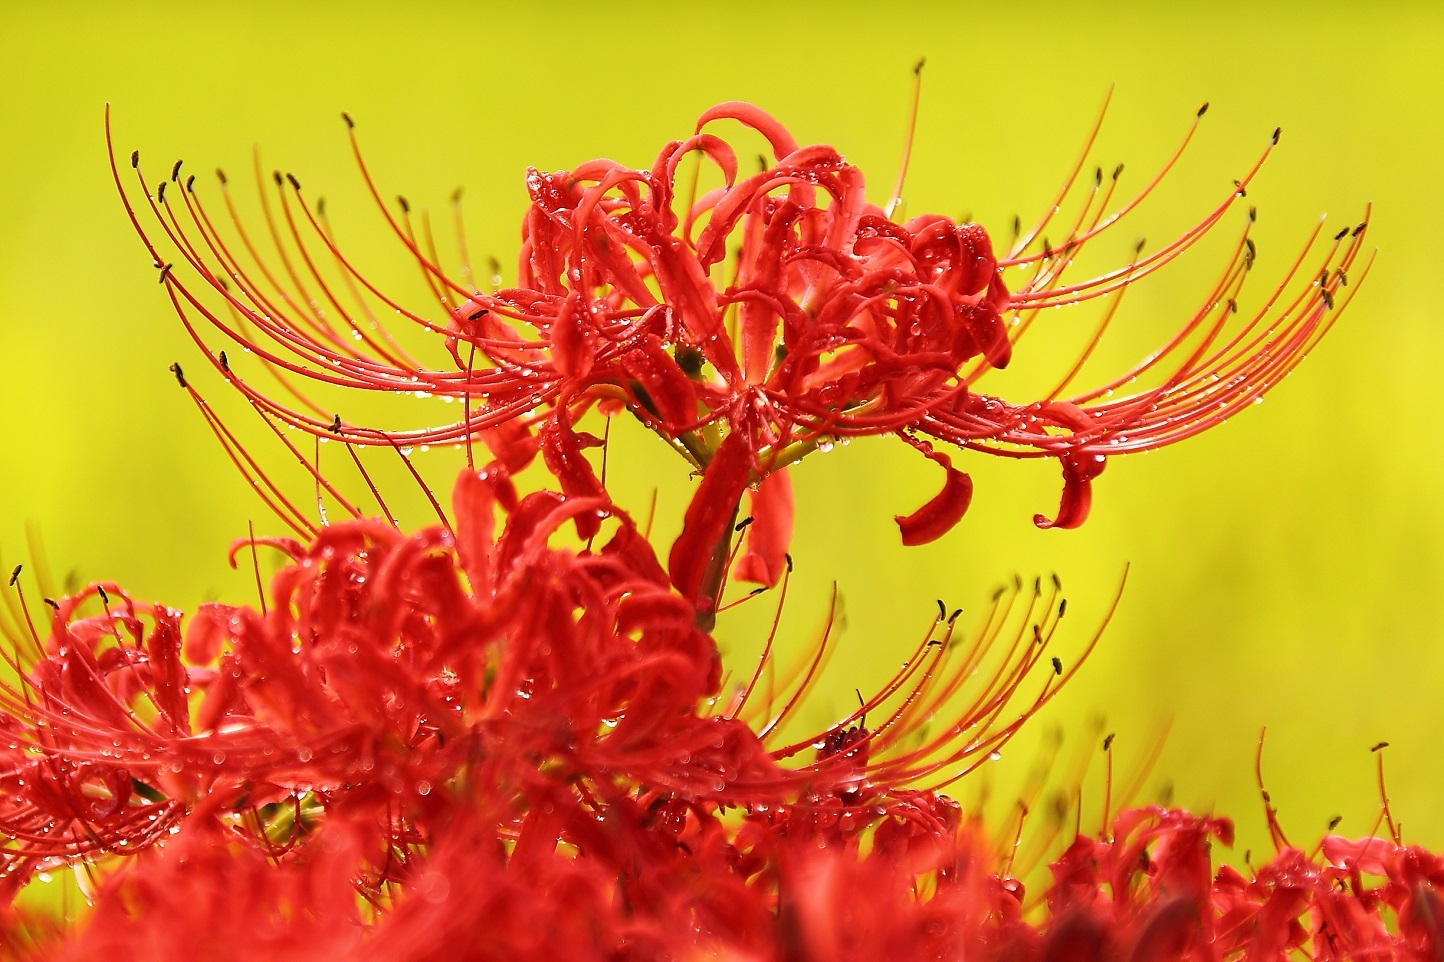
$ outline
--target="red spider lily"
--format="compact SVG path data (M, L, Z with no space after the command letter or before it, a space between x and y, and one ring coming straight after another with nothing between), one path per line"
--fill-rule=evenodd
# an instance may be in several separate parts
M1062 603L1039 587L1026 605L1007 592L976 640L960 647L942 614L905 668L833 731L772 747L816 677L826 641L808 671L762 698L758 674L720 710L717 650L629 520L608 505L539 491L516 502L499 532L494 521L504 478L467 471L456 486L454 524L406 536L378 520L329 525L311 544L270 539L291 561L273 580L266 610L205 605L182 635L177 612L134 602L116 586L97 586L53 604L49 637L12 638L12 665L25 680L2 687L10 745L0 770L8 794L0 818L7 894L41 870L133 855L144 868L105 876L95 919L69 951L95 953L114 939L167 956L183 942L284 955L298 940L344 948L356 940L357 891L379 911L428 879L453 878L457 834L486 831L486 845L468 845L467 896L491 904L519 886L584 885L603 925L605 902L658 903L650 938L661 939L675 913L716 916L705 931L720 939L741 910L761 921L776 909L768 897L745 905L733 897L780 869L779 838L852 850L877 825L879 846L923 865L960 825L955 804L905 786L931 776L948 782L999 748L1067 679L1050 676L1020 708L1013 707L1054 634ZM547 546L551 534L581 513L600 510L614 520L604 546L579 554ZM198 926L208 904L246 907L255 916L244 936L233 927L176 928L163 922L182 890ZM955 720L931 740L913 737L918 724L950 710ZM982 667L992 663L991 680L960 702ZM590 937L628 939L625 926ZM731 826L727 811L745 812L745 827ZM576 854L556 861L558 839Z
M1170 364L1145 393L1115 401L1114 387L1060 401L1076 369L1043 401L1018 406L974 392L982 373L1004 365L1038 309L1123 289L1196 242L1233 200L1162 252L1081 285L1059 279L1074 254L1110 222L1106 196L1090 200L1061 247L1030 254L1031 237L999 260L982 228L928 216L897 224L863 200L861 176L827 147L801 147L756 108L724 104L645 172L598 161L565 175L533 175L520 287L485 293L448 282L410 221L393 221L448 315L438 324L458 371L423 370L388 334L345 311L317 261L332 260L344 285L388 302L349 267L320 218L280 176L284 275L241 267L186 184L182 214L159 191L148 201L168 238L225 304L218 310L168 264L161 277L190 331L198 314L252 348L272 370L354 387L415 389L462 399L463 419L445 428L385 433L267 398L212 356L264 416L356 444L482 440L495 459L478 471L469 458L438 525L404 534L393 519L364 519L312 462L307 468L355 519L312 524L174 369L225 447L297 538L250 538L235 547L277 549L287 561L258 607L206 604L190 620L105 583L52 602L44 626L17 595L0 697L0 894L8 904L32 876L75 865L94 908L73 932L35 922L12 904L0 916L0 958L273 958L674 960L707 957L793 962L847 958L1033 960L1439 959L1444 860L1401 842L1385 802L1390 838L1325 838L1311 855L1289 846L1264 795L1277 853L1249 875L1212 865L1212 843L1232 843L1231 822L1113 799L1111 771L1099 834L1078 833L1028 895L1029 866L943 790L996 755L1080 668L1098 635L1066 667L1052 646L1067 608L1057 580L1000 589L976 634L966 636L943 605L900 668L831 728L799 737L797 718L834 645L831 612L813 652L793 671L778 671L773 629L751 674L729 682L712 634L728 572L788 591L792 501L786 465L839 437L894 433L945 470L944 491L898 524L908 544L936 538L967 510L972 483L933 442L1061 461L1066 489L1054 527L1079 523L1107 454L1160 446L1198 432L1270 387L1326 329L1363 229L1339 234L1315 285L1231 328L1232 305L1253 255L1246 237L1210 301L1178 337L1130 377ZM673 443L702 475L666 567L585 454L600 441L575 427L592 404L630 411ZM744 121L770 140L775 159L741 179L731 147L701 127L721 117ZM722 186L677 208L677 164L696 150L720 167ZM557 488L521 495L513 481L537 456ZM1022 265L1032 274L1010 292L1001 271Z
M1340 231L1311 264L1307 260L1322 225L1260 309L1238 318L1239 299L1255 253L1245 228L1210 294L1159 349L1134 368L1085 393L1067 393L1092 347L1045 398L1014 402L977 391L988 370L1005 367L1041 311L1118 293L1177 258L1222 221L1256 174L1263 157L1196 226L1156 251L1088 280L1064 280L1074 257L1144 200L1184 148L1133 199L1111 209L1121 167L1107 179L1100 168L1059 245L1042 239L1053 212L1000 256L984 228L928 214L899 223L865 197L863 175L829 146L799 146L779 123L752 105L729 102L705 112L691 138L667 144L647 171L600 159L554 175L531 170L517 286L486 292L442 269L425 220L419 233L403 200L399 217L379 205L390 228L417 262L443 313L433 319L404 307L369 283L336 243L319 205L307 204L294 177L275 174L275 208L267 201L266 226L277 253L272 267L224 196L238 242L226 239L188 180L166 200L165 183L143 197L154 227L132 216L187 327L213 361L265 417L362 446L486 442L515 470L536 452L529 426L541 425L539 445L567 495L596 496L600 486L571 426L589 405L623 406L667 440L703 475L703 487L672 554L673 581L687 596L714 601L718 560L728 554L723 536L745 491L820 447L858 435L897 434L945 469L941 494L898 522L908 545L934 540L955 525L971 503L972 483L928 439L1011 457L1056 457L1065 479L1061 507L1039 526L1073 528L1090 512L1091 484L1113 454L1152 450L1201 432L1258 399L1306 356L1344 305L1366 225ZM463 401L463 417L438 427L386 431L345 421L293 387L294 376L342 387L420 393ZM780 569L793 507L781 481L751 505L756 526L738 575L773 585ZM295 396L290 404L258 390L202 339L202 323L256 356ZM425 367L374 319L392 310L445 340L451 369ZM745 177L731 145L706 129L722 120L737 121L764 136L774 156ZM722 185L693 199L680 171L693 152L715 165ZM1058 211L1077 180L1082 158L1049 211ZM1107 306L1098 336L1115 313L1121 296ZM356 149L367 187L381 199Z

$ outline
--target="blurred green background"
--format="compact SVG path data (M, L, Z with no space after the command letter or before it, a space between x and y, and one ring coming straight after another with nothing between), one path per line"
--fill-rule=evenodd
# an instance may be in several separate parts
M1053 196L1111 83L1117 85L1096 162L1127 162L1126 189L1160 165L1205 99L1213 104L1197 141L1155 200L1100 248L1122 264L1139 235L1161 242L1199 220L1282 125L1283 143L1249 193L1260 212L1254 297L1285 270L1321 213L1332 230L1355 223L1370 200L1379 262L1353 307L1323 345L1263 406L1187 445L1114 462L1097 484L1093 518L1078 532L1036 531L1031 514L1056 510L1057 468L962 457L978 484L971 515L942 542L905 551L891 522L935 493L939 472L895 442L857 443L805 462L795 476L801 506L785 632L804 644L838 581L848 624L828 697L811 709L822 726L922 636L940 596L979 619L996 584L1058 572L1071 598L1062 656L1082 650L1131 562L1126 596L1090 666L997 768L1025 772L1051 727L1086 749L1102 716L1126 770L1171 719L1171 733L1141 801L1171 785L1174 802L1235 816L1242 849L1267 844L1251 767L1258 730L1269 726L1265 773L1286 830L1308 844L1339 814L1342 832L1366 833L1379 807L1370 745L1386 739L1395 812L1410 839L1444 847L1444 798L1434 742L1444 724L1444 509L1437 494L1444 449L1428 440L1444 340L1432 297L1444 203L1441 184L1444 11L1437 5L1215 3L1191 12L1181 5L828 3L680 5L617 3L556 8L432 2L296 4L9 3L0 18L0 566L28 561L27 525L43 543L56 580L115 579L137 595L189 609L205 598L251 599L250 576L227 569L223 551L250 521L278 531L234 474L165 368L180 359L212 400L224 396L174 317L108 180L101 105L112 103L119 153L139 147L153 181L181 156L206 186L215 165L245 182L252 144L327 200L377 277L414 282L403 252L385 237L358 184L338 112L351 112L384 190L443 210L454 187L465 184L472 251L497 254L512 280L526 165L556 170L601 155L641 167L715 101L751 99L786 123L801 142L829 141L865 171L882 203L897 166L915 60L929 58L907 196L909 212L969 213L1006 240L1014 213L1033 220ZM1215 243L1131 292L1088 384L1161 345L1193 308L1227 257ZM655 482L664 489L657 533L675 532L685 474L641 438L618 443L612 466L636 459L620 490L640 508ZM1050 375L1064 370L1095 312L1061 312L1025 341L1014 367Z

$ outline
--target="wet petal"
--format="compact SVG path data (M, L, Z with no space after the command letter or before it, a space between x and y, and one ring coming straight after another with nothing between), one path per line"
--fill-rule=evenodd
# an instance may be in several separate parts
M745 436L734 432L724 440L704 472L702 482L685 512L683 531L670 550L668 566L674 586L689 600L696 600L717 547L733 522L738 503L750 477L750 462Z
M568 296L551 328L550 337L552 359L558 371L568 378L583 378L590 372L596 357L595 333L588 327L584 309L580 303L580 296L574 292Z
M795 507L789 475L786 469L779 469L767 477L758 489L749 493L751 524L746 528L743 554L735 566L734 573L738 579L771 587L779 581L786 564L786 554L791 543Z
M1064 486L1059 509L1055 517L1051 520L1041 513L1034 515L1034 522L1037 527L1044 529L1072 529L1081 525L1086 519L1091 508L1091 482L1073 477L1065 469L1064 476Z
M1102 455L1065 455L1061 460L1064 480L1064 487L1057 516L1051 521L1041 514L1034 515L1034 523L1040 528L1072 529L1081 525L1087 518L1091 508L1091 481L1101 473L1107 462Z
M572 498L591 498L606 499L607 495L594 471L582 452L581 438L559 416L546 421L540 432L541 448L547 468L560 484L565 495ZM584 539L592 537L598 531L599 519L591 514L580 514L575 518L579 536Z
M948 457L940 452L928 452L927 456L944 468L947 474L943 489L928 502L908 516L894 516L900 529L904 545L912 546L928 543L944 535L962 519L970 504L973 492L973 483L968 475L953 468Z
M473 591L479 594L487 592L491 586L491 556L495 548L495 512L496 498L491 487L479 473L470 470L461 472L454 488L452 501L456 546L462 568Z

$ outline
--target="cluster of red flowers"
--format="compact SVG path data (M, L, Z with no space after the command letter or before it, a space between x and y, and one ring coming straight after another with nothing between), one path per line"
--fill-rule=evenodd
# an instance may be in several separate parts
M1235 300L1254 255L1245 235L1212 295L1168 345L1122 379L1074 396L1019 404L975 392L983 372L1006 365L1037 309L1123 289L1192 245L1245 190L1242 181L1199 226L1158 253L1088 282L1062 284L1071 256L1136 202L1110 212L1103 174L1060 247L1026 236L1003 258L981 227L926 215L900 223L864 200L862 176L829 146L802 147L757 108L731 103L704 114L693 137L667 146L649 171L600 160L553 176L532 171L518 287L483 292L443 274L427 233L387 214L446 313L439 322L402 309L355 272L295 179L276 176L284 229L268 217L285 275L241 264L186 180L179 211L160 188L144 195L159 228L140 229L173 302L209 358L264 416L344 443L370 487L357 447L464 443L468 462L437 525L410 533L361 512L312 469L351 520L312 522L283 494L176 370L223 443L297 538L246 539L287 558L258 607L205 604L189 619L103 583L54 602L42 627L15 592L0 747L0 957L502 959L1134 959L1437 958L1444 860L1391 839L1326 839L1311 856L1285 845L1250 878L1210 863L1211 840L1232 841L1228 822L1160 808L1123 810L1097 838L1079 834L1030 896L1001 843L943 790L995 753L1072 676L1049 648L1066 607L1055 585L999 592L984 625L967 638L944 608L900 670L827 731L798 734L796 717L827 653L828 636L796 671L777 671L770 637L756 666L730 683L711 634L732 575L768 586L786 582L793 505L785 467L840 438L896 435L945 468L944 491L899 522L905 543L935 539L963 516L972 484L933 443L1060 461L1066 485L1055 527L1080 524L1106 455L1167 445L1216 423L1272 386L1328 328L1361 245L1362 228L1342 232L1298 293L1285 281L1253 318L1237 322ZM675 447L701 477L665 565L585 453L602 443L579 422L629 412ZM398 432L349 424L294 389L292 406L255 389L200 337L199 315L254 354L292 390L294 374L346 387L445 395L463 402L463 418L443 427ZM93 906L65 932L12 906L31 878L71 867ZM366 312L379 301L443 338L455 370L426 369ZM776 158L740 180L732 147L703 127L727 117L761 132ZM696 151L718 166L721 186L679 202L678 164ZM517 486L538 455L555 491ZM1156 370L1156 384L1125 399L1113 389ZM189 270L159 255L163 237ZM493 454L478 467L473 437Z

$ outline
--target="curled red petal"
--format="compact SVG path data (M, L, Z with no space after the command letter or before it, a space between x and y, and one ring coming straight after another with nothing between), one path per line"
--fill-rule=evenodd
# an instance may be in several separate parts
M900 529L904 545L913 546L931 542L945 534L960 521L969 507L973 493L973 482L967 474L955 469L946 455L936 452L928 452L927 456L944 468L947 474L943 489L925 504L908 516L894 516Z
M787 130L771 115L751 103L736 101L729 101L717 105L705 111L697 121L696 129L699 133L706 124L719 119L734 119L756 130L766 138L773 149L775 158L780 161L798 149L797 142Z
M786 564L786 554L791 542L795 509L789 475L785 469L779 469L767 477L758 488L749 494L751 523L746 529L744 551L734 570L735 576L742 580L771 587L779 581Z
M732 433L724 440L704 472L702 482L686 510L682 532L671 548L668 565L673 585L689 600L696 600L717 546L733 521L738 503L749 479L750 469L746 439L742 434Z
M501 463L510 475L518 474L530 465L538 453L539 441L526 424L518 418L499 422L496 426L475 432L475 437L479 438L497 461Z
M1034 523L1040 528L1072 529L1081 525L1087 518L1091 508L1091 480L1101 473L1106 462L1102 455L1077 458L1068 457L1063 460L1064 487L1058 513L1051 521L1042 514L1035 514Z

